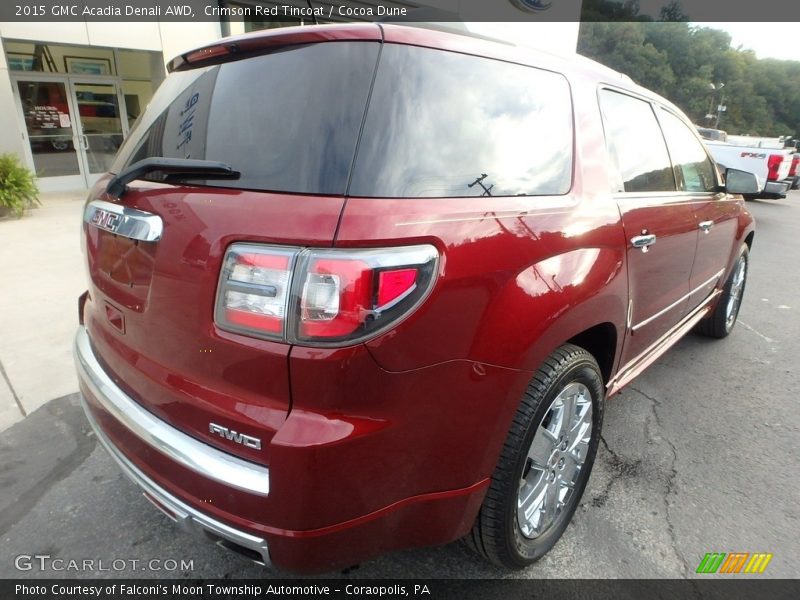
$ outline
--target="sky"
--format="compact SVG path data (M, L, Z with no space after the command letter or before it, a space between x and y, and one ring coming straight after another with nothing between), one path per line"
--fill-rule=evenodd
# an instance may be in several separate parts
M725 30L732 36L731 46L736 48L740 45L745 49L754 50L758 58L773 58L785 60L800 60L800 43L798 43L798 23L759 23L737 22L720 22L716 23L693 23L693 25Z

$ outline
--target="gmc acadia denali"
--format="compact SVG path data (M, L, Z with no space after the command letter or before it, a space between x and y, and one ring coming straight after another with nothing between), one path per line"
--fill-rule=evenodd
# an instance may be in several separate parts
M586 486L600 437L605 402L692 329L721 339L731 333L742 298L755 226L738 193L753 193L756 177L730 168L723 178L690 123L677 107L610 70L578 57L563 59L469 36L398 25L363 24L292 28L230 38L180 56L170 63L170 74L86 203L83 228L90 289L80 297L75 354L86 413L101 442L152 503L176 521L256 560L295 570L321 571L344 567L395 549L446 543L461 538L495 564L523 568L551 549L567 527Z

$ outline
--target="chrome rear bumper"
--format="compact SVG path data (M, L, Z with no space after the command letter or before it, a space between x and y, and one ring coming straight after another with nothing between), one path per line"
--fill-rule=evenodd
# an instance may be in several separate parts
M247 462L220 451L181 432L144 409L122 391L107 375L93 354L85 327L80 327L75 339L74 354L79 377L99 403L115 418L143 441L176 462L204 476L252 493L267 495L269 488L269 470L265 467ZM99 440L126 475L142 488L146 497L163 512L187 530L207 532L219 540L229 542L258 554L264 564L270 563L266 540L234 528L195 509L177 498L157 484L132 463L108 437L96 420L85 398L81 400L88 420Z

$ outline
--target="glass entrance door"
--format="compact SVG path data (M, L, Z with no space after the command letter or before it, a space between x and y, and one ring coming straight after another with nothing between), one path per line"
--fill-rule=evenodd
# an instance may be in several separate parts
M123 119L121 109L122 102L120 97L118 84L114 81L91 81L71 79L71 89L77 112L77 131L79 138L79 152L88 186L93 184L111 166L114 157L122 142L127 129L127 119Z
M15 77L15 84L30 151L29 159L43 190L59 190L89 187L108 169L128 130L128 118L123 118L124 104L118 81L106 77L31 75Z
M62 185L80 186L83 179L81 160L79 156L79 146L75 123L75 114L70 97L71 93L66 77L58 79L17 79L16 84L27 134L33 167L38 178L54 178L53 181Z

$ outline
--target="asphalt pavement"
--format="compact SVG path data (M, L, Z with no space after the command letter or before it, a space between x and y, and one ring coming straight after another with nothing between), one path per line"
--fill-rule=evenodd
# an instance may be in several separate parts
M696 568L706 552L768 552L774 555L762 577L797 577L800 552L800 414L797 373L800 362L800 192L792 192L786 200L748 202L757 224L749 277L739 322L731 337L719 342L690 334L626 389L608 402L600 451L586 493L570 527L552 552L525 571L509 572L489 566L457 542L443 547L398 552L366 563L338 577L370 577L671 578L694 577ZM91 436L75 394L52 400L0 434L0 577L148 577L271 578L288 574L257 565L179 530L148 503ZM17 556L40 554L59 559L96 562L86 570L16 569L29 563ZM147 570L147 562L158 558L161 571Z

